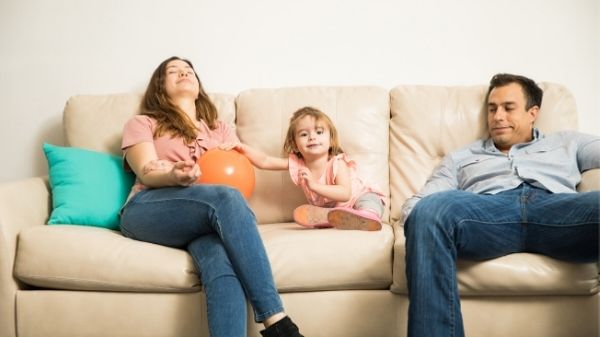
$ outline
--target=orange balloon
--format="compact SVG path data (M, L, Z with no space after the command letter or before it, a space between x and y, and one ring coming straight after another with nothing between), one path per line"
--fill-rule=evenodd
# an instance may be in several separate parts
M199 157L198 162L201 172L201 174L197 181L198 183L209 184L216 184L227 185L238 189L247 200L252 193L255 185L255 175L253 165L245 156L234 150L223 150L215 148L206 152Z

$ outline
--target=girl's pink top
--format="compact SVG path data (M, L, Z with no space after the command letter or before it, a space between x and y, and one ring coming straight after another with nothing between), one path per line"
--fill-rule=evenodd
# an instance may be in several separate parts
M373 186L367 186L357 175L356 163L352 160L348 158L346 154L342 153L335 156L328 161L325 169L318 181L320 184L334 185L338 170L340 165L345 165L349 168L351 185L351 199L345 202L337 202L319 195L311 190L303 183L299 176L299 172L301 168L306 168L305 161L294 154L289 154L289 171L292 181L303 190L309 204L322 207L352 207L358 198L364 194L370 192L379 195L383 204L385 199L383 193Z
M195 161L206 151L216 147L224 142L238 142L239 140L234 130L222 121L218 121L215 129L211 130L205 122L201 120L199 129L195 141L191 144L186 144L184 139L180 137L173 137L169 134L164 134L160 137L154 138L154 132L157 126L156 120L150 116L142 115L135 115L125 124L123 132L121 148L125 156L127 150L132 146L144 142L152 142L154 146L159 160L166 160L172 162L191 160ZM129 198L136 192L146 187L137 178ZM125 159L124 164L127 170L129 168Z

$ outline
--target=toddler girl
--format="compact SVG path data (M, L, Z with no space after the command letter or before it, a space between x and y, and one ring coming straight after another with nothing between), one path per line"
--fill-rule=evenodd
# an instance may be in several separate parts
M303 190L309 204L297 207L293 214L294 220L301 225L314 228L334 227L340 229L349 229L375 231L381 229L381 219L384 208L384 195L375 188L365 185L357 175L356 163L343 152L339 144L337 131L330 118L320 110L310 107L304 107L295 112L291 118L284 145L284 152L288 154L288 158L271 157L245 144L240 143L225 144L220 148L227 149L233 148L245 155L258 168L272 170L289 170L293 182Z

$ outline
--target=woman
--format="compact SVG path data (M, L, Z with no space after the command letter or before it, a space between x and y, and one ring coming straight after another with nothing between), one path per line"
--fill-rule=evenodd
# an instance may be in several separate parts
M136 174L137 179L122 213L121 228L124 235L134 239L188 250L199 271L206 295L209 329L212 337L246 336L246 295L253 307L255 320L264 324L263 336L285 336L302 337L297 327L285 313L274 283L268 259L257 229L254 215L239 192L235 189L223 186L194 184L202 173L195 162L204 152L225 142L239 141L233 130L217 119L217 111L203 89L191 62L177 57L171 57L160 64L151 77L141 105L141 114L131 118L124 127L122 147L127 166Z

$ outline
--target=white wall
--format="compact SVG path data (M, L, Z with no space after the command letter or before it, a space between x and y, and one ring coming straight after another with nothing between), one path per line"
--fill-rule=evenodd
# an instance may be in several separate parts
M513 0L493 1L471 0L444 1L426 0L318 0L296 1L274 0L235 1L229 0L0 0L0 182L47 173L41 146L43 142L63 144L62 111L67 98L73 95L143 91L152 71L164 58L174 55L190 58L195 65L207 90L235 94L247 88L313 85L348 85L371 84L389 88L399 84L439 84L443 85L484 84L497 72L520 73L536 80L562 83L574 93L580 113L580 130L600 135L600 6L598 0Z

